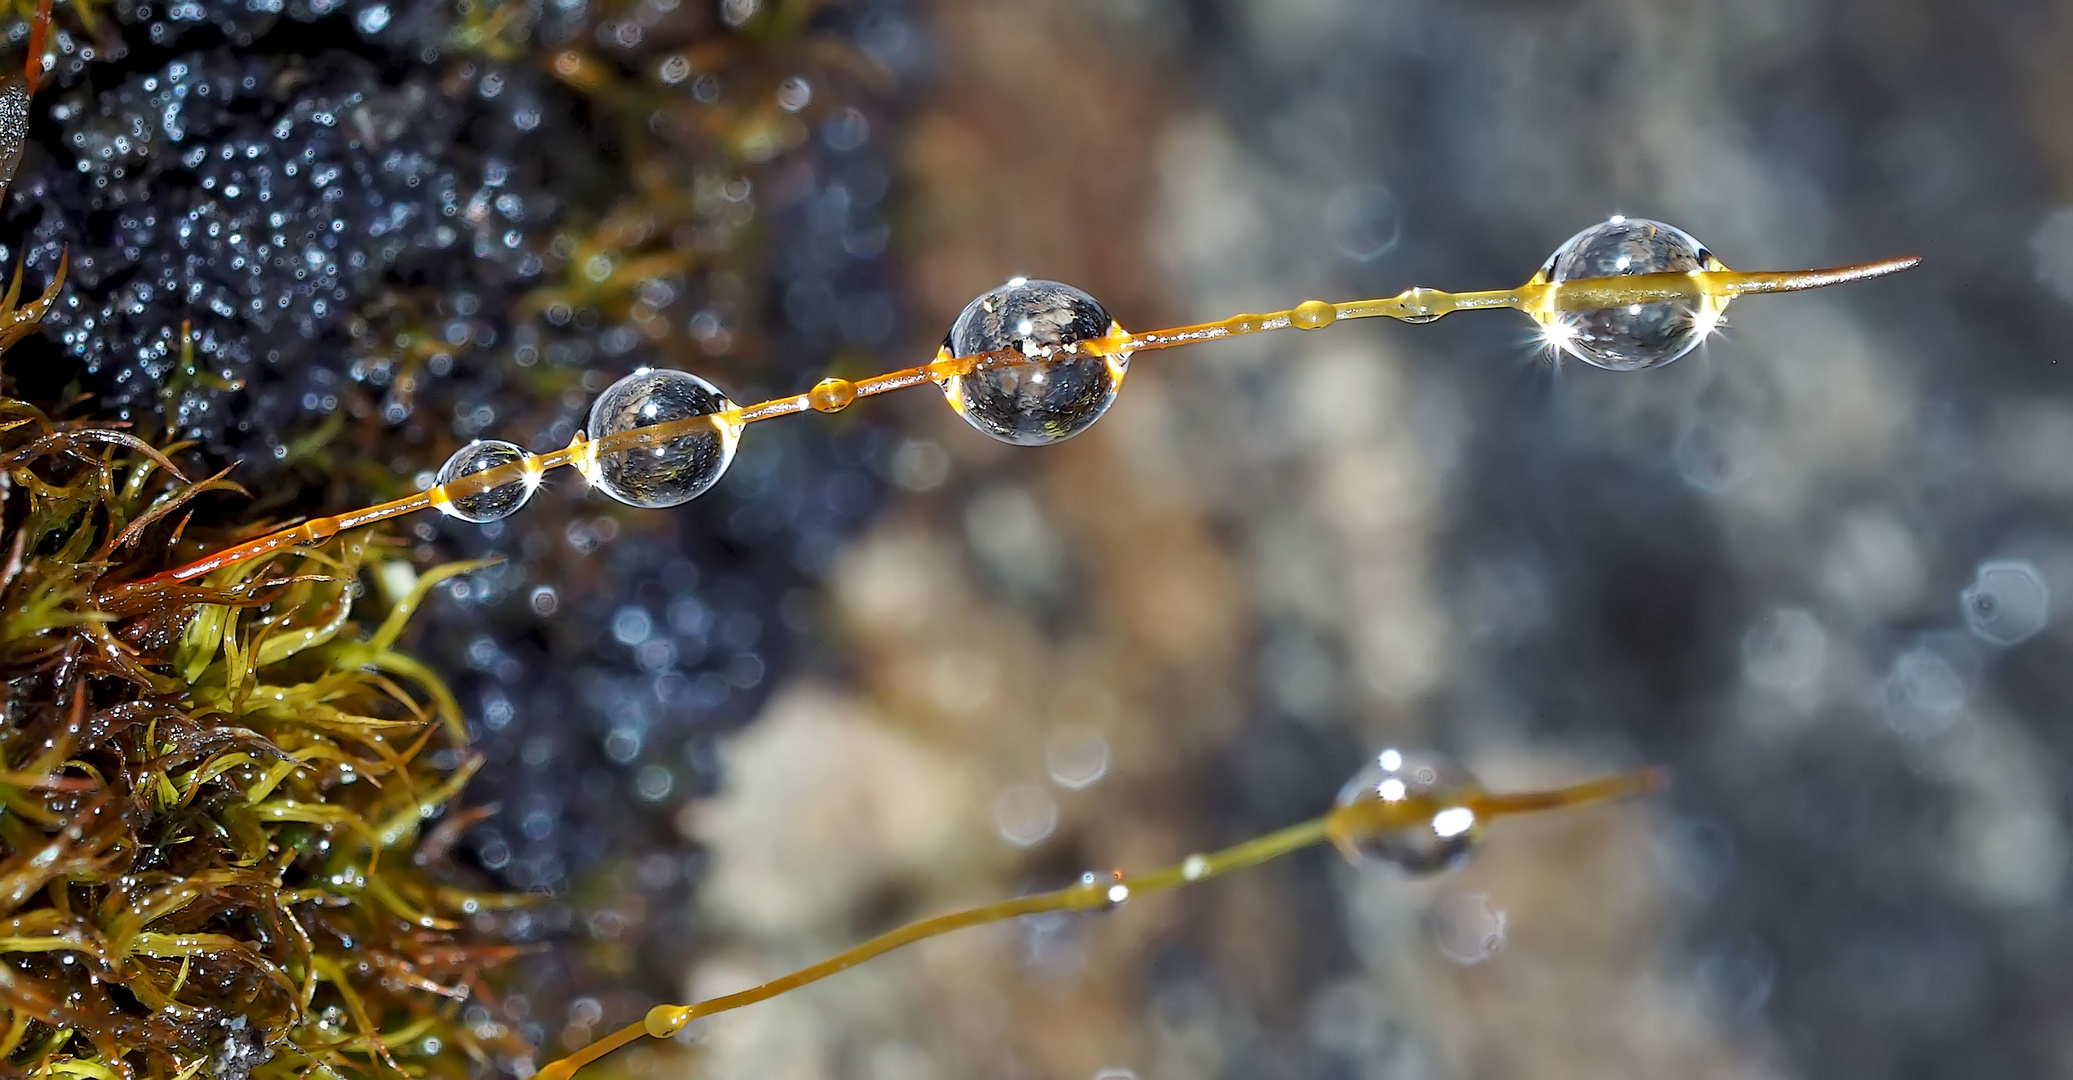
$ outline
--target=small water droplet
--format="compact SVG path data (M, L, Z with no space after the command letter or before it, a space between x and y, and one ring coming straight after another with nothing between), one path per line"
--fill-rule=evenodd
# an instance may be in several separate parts
M513 478L481 491L449 496L438 506L442 511L466 521L480 523L495 521L509 516L524 506L538 486L539 474L521 466L527 456L522 447L499 440L477 440L455 452L437 473L435 481L442 488L449 488L474 475L507 466Z
M1960 593L1960 604L1967 627L1977 637L1991 644L2004 647L2016 645L2041 632L2049 622L2050 588L2041 572L2031 562L2016 560L1995 560L1979 564L1973 583Z
M1427 933L1440 953L1457 964L1471 966L1490 960L1504 945L1507 932L1507 914L1493 904L1485 893L1468 893L1445 896L1429 910L1425 919Z

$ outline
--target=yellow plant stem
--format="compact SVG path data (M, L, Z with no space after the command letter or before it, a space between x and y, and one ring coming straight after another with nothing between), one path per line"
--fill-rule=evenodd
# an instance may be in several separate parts
M646 426L590 441L580 431L567 447L484 469L416 494L341 515L321 517L216 552L138 582L114 586L103 594L104 603L119 605L127 596L170 583L193 581L221 569L286 548L316 544L344 531L428 509L451 507L458 501L513 483L537 485L545 472L570 464L589 475L598 459L708 431L731 442L747 424L810 411L838 412L862 398L928 383L939 383L988 369L1042 363L1073 356L1118 357L1282 329L1319 330L1338 321L1379 317L1423 324L1457 311L1511 309L1545 320L1554 313L1670 302L1703 302L1716 314L1736 297L1801 291L1885 276L1918 265L1919 258L1905 257L1825 269L1750 273L1719 269L1625 275L1551 282L1540 276L1514 289L1453 293L1425 288L1412 288L1395 296L1333 303L1312 299L1280 312L1238 314L1215 322L1130 334L1115 326L1109 335L1025 353L1014 348L959 357L942 350L932 362L858 380L824 379L809 391L744 406L730 404L719 412Z
M570 1080L579 1068L643 1037L669 1038L694 1020L761 1002L826 978L901 947L960 930L1042 913L1107 911L1140 896L1172 890L1266 863L1329 839L1337 842L1429 823L1434 814L1451 807L1466 807L1480 823L1506 816L1594 804L1644 793L1663 786L1664 773L1650 768L1549 791L1493 795L1477 791L1415 795L1393 801L1363 800L1340 806L1330 813L1212 853L1190 855L1178 864L1139 875L1091 874L1064 888L930 917L879 935L829 959L743 991L687 1005L657 1005L640 1022L626 1026L539 1070L538 1080Z

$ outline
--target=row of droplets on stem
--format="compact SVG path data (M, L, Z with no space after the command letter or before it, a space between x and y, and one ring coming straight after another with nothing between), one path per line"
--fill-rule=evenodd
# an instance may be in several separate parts
M1344 785L1330 813L1212 853L1190 855L1174 866L1135 875L1090 872L1064 888L922 919L871 939L819 963L749 989L687 1005L657 1005L643 1019L541 1068L540 1080L569 1080L579 1068L643 1037L670 1038L694 1020L768 1000L901 947L961 929L1047 912L1095 912L1115 909L1135 897L1172 890L1259 865L1327 840L1357 866L1417 877L1461 867L1480 845L1489 822L1498 818L1596 804L1649 792L1663 786L1664 774L1650 768L1545 791L1493 794L1459 764L1440 756L1387 749L1373 757Z
M686 503L711 489L728 470L746 425L799 412L839 412L861 398L926 383L938 385L953 409L977 430L1003 442L1030 447L1061 442L1087 429L1112 406L1134 354L1285 328L1316 330L1346 319L1384 317L1422 324L1461 310L1506 308L1534 317L1549 348L1606 370L1629 371L1663 366L1685 355L1717 328L1728 304L1739 296L1803 290L1894 273L1920 261L1902 258L1819 270L1747 273L1731 271L1686 232L1661 222L1616 216L1565 241L1528 283L1513 289L1455 293L1417 287L1391 297L1331 303L1311 299L1283 312L1238 314L1216 322L1131 334L1090 295L1063 283L1017 277L973 300L955 320L934 361L856 381L828 377L805 393L738 406L711 383L686 371L643 368L610 385L593 403L585 430L563 449L537 455L504 440L479 440L460 449L441 467L430 490L343 515L319 518L200 558L138 584L187 581L283 547L315 543L345 530L429 508L475 523L499 520L523 508L552 468L573 464L598 491L634 507L661 508Z

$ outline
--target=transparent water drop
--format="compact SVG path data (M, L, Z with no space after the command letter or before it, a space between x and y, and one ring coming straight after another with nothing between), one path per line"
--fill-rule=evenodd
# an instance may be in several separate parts
M2042 573L2028 561L1999 560L1980 563L1973 583L1960 593L1960 603L1967 626L1976 637L1991 644L2007 647L2017 644L2041 632L2049 621L2050 589Z
M953 408L976 429L1003 442L1029 446L1054 444L1080 433L1097 421L1113 402L1126 372L1127 356L1079 356L1071 345L1121 330L1103 307L1088 294L1059 282L1017 278L974 299L955 321L942 347L948 356L968 356L1011 348L1022 352L1027 362L995 365L941 381L942 388Z
M707 492L727 470L734 456L742 426L731 402L711 384L690 373L664 369L641 369L608 387L594 403L587 423L591 449L584 466L589 481L614 499L636 507L661 508L679 505Z
M1388 749L1375 756L1340 790L1331 838L1348 859L1362 866L1389 869L1409 875L1428 875L1454 868L1467 861L1483 838L1483 825L1470 804L1484 793L1480 783L1459 764L1441 756ZM1350 816L1344 810L1360 806L1366 812Z
M1590 310L1556 311L1537 316L1549 344L1595 366L1619 372L1663 366L1687 354L1716 328L1726 301L1695 298ZM1572 280L1654 273L1726 269L1717 258L1693 237L1671 225L1647 219L1616 217L1578 233L1558 248L1534 280L1558 284Z
M795 76L784 79L779 85L776 95L779 106L789 112L799 112L811 102L813 92L811 84L803 78Z
M1508 920L1506 912L1492 903L1491 899L1485 892L1449 895L1436 903L1427 911L1425 920L1427 933L1440 953L1456 964L1471 966L1490 960L1502 947L1507 938Z
M538 486L538 473L516 472L512 479L482 491L449 497L440 507L443 512L469 522L486 523L508 517L524 506ZM498 440L476 440L456 451L437 472L434 482L443 487L470 476L501 466L515 466L527 457L525 451L515 444Z
M371 36L377 34L391 23L392 13L387 4L377 3L360 9L355 16L355 25L362 34Z

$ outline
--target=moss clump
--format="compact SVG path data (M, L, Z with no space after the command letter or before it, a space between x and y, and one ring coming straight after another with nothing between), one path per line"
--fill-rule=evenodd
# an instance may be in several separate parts
M169 456L123 428L58 417L13 396L3 350L32 329L58 288L24 304L17 283L0 309L0 749L0 1073L111 1077L285 1077L309 1074L455 1076L526 1052L511 1033L489 1020L482 969L512 952L470 932L512 901L459 888L443 855L467 820L444 812L475 767L453 699L430 672L395 648L408 617L430 589L468 563L421 575L364 535L223 569L198 584L112 588L147 576L202 504L224 500L225 477L188 481ZM386 598L378 625L362 626L370 585Z

